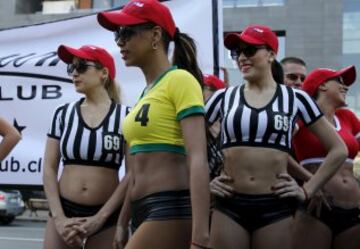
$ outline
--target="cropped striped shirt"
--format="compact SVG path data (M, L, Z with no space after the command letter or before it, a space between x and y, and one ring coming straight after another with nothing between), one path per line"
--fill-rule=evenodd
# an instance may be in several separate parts
M121 164L124 152L124 140L122 132L122 122L129 111L129 107L112 102L109 111L103 120L98 126L93 128L88 126L84 120L81 114L80 106L84 99L78 101L62 105L55 109L48 135L49 137L60 140L60 149L61 155L64 165L73 164L96 166L110 168L118 170Z
M303 91L295 89L279 84L270 102L261 108L255 108L249 105L245 99L244 94L244 89L245 85L231 87L217 91L207 102L205 108L207 121L211 124L217 120L221 120L221 145L222 149L236 146L256 146L268 148L272 148L287 152L291 152L293 130L298 116L300 117L306 125L310 125L323 115L316 103L308 94Z

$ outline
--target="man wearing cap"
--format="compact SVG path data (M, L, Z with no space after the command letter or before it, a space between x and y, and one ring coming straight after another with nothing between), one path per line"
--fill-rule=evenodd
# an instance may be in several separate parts
M339 249L343 248L350 249L355 249L360 248L360 187L356 179L353 174L354 160L359 151L360 131L360 122L354 113L348 109L342 108L345 103L345 97L349 87L354 83L356 76L355 66L350 66L337 71L326 68L318 68L312 71L306 78L301 88L314 98L327 119L343 142L347 148L348 154L346 161L342 163L341 167L331 179L324 185L323 189L329 205L320 202L314 209L314 201L297 212L294 227L294 249L306 248L309 249L329 249L327 248ZM294 138L294 146L296 154L302 166L313 174L322 170L322 165L328 152L326 144L321 144L319 140L310 133L309 129L300 123L300 127Z

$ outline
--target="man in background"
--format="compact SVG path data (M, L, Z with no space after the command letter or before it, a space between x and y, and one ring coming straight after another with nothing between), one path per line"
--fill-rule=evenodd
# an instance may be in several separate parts
M307 72L306 63L301 59L297 57L285 57L280 62L283 67L284 73L284 81L285 85L295 88L300 89L305 78L307 74Z

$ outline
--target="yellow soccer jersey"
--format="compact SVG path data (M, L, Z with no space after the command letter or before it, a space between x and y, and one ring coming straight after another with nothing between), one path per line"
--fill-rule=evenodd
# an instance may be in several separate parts
M204 114L204 105L201 87L195 78L187 71L172 67L163 74L159 78L148 92L142 96L126 117L123 124L123 133L127 142L130 144L130 153L135 154L140 152L167 151L185 154L184 142L180 125L180 120L190 115L199 114Z

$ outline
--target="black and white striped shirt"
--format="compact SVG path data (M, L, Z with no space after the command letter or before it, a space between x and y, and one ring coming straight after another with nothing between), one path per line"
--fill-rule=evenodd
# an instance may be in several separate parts
M261 108L252 108L246 101L244 97L244 85L219 90L207 101L205 108L207 121L211 124L220 118L222 124L221 129L222 149L235 146L255 146L279 149L283 151L290 152L292 144L292 135L297 117L300 117L306 125L310 125L323 115L314 100L304 91L293 89L284 85L279 84L273 97L267 105Z
M89 127L85 122L81 114L80 105L84 100L83 98L78 101L59 106L54 113L48 136L60 140L60 151L64 165L69 164L75 164L95 166L110 168L118 170L122 161L124 153L124 140L122 132L122 122L129 111L128 107L112 102L108 113L99 126L94 128Z

